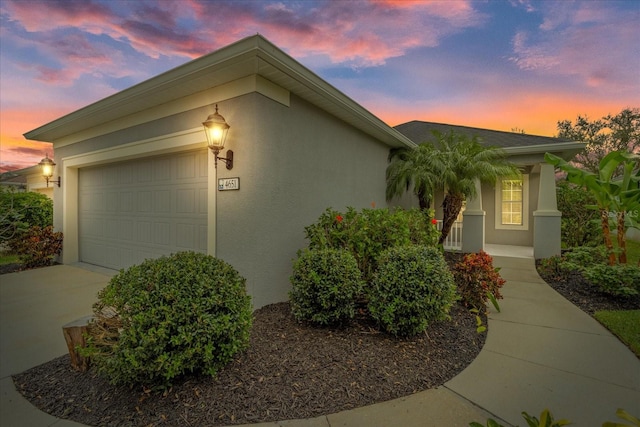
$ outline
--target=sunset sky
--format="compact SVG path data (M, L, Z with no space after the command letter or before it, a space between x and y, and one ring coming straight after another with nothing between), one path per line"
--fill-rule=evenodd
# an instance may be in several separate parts
M0 0L0 167L2 171L34 165L52 149L50 144L24 140L22 134L61 116L247 36L260 33L317 74L392 126L415 119L509 131L517 128L531 134L554 136L557 120L575 119L578 114L597 119L640 104L640 0L539 1L521 0L462 1L238 1L168 0L149 1L89 0Z

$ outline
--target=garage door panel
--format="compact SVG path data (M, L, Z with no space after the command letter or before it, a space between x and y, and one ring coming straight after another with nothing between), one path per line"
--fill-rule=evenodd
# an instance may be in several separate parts
M198 152L181 153L169 156L150 158L83 169L79 170L79 236L80 258L84 262L118 269L139 263L148 258L153 258L184 250L207 252L207 209L208 205L207 172L207 151L203 150Z

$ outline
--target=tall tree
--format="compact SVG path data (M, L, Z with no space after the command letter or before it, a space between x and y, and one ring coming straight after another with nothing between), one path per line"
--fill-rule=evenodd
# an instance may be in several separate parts
M578 115L575 124L570 120L557 121L558 137L587 143L585 149L574 158L573 163L580 167L593 173L598 173L600 161L609 153L613 151L625 151L636 152L640 151L640 108L626 108L615 116L607 115L601 119L592 121L586 116Z
M408 191L412 182L415 192L423 190L429 195L427 199L431 201L434 191L440 190L444 192L443 209L444 215L440 243L444 242L461 210L464 200L477 197L475 181L495 184L499 177L520 175L518 169L507 160L506 153L500 148L483 146L477 137L470 137L451 131L445 134L434 131L435 141L423 143L415 149L404 151L402 155L392 155L387 171L387 197L391 198Z

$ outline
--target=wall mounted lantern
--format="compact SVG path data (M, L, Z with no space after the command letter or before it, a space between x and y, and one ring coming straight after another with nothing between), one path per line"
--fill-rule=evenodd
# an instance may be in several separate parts
M217 161L220 160L224 161L228 170L233 169L233 151L228 149L226 157L219 157L218 154L223 150L228 130L229 130L230 126L218 112L218 107L216 103L215 109L215 113L209 115L206 121L202 123L204 127L207 139L208 146L214 154L215 158L215 166L217 169Z
M38 165L41 166L42 174L45 177L47 188L50 181L55 184L57 184L59 188L61 185L61 179L58 175L58 180L51 180L53 174L54 168L56 164L49 158L47 153L44 158L40 161Z

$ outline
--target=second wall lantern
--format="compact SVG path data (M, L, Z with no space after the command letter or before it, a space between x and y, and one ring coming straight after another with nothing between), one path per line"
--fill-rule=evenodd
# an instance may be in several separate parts
M47 188L50 182L56 184L59 188L61 185L61 179L59 176L57 180L52 180L55 164L48 156L47 153L44 158L37 164L41 167L42 173L46 180Z
M217 161L220 160L224 161L228 170L233 169L233 151L228 149L226 157L219 157L218 154L223 150L227 134L230 126L223 117L218 112L218 107L216 103L215 109L215 113L209 115L206 121L202 123L204 127L207 139L208 146L214 154L215 158L215 166L217 169Z

